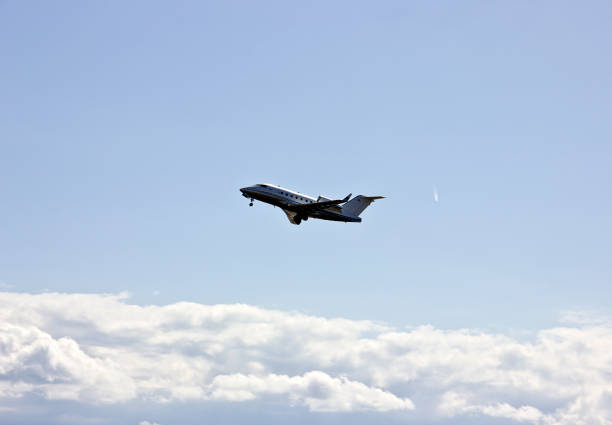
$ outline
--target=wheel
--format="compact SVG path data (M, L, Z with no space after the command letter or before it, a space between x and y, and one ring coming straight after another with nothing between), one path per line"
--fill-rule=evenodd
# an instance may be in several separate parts
M252 201L250 204L249 202L249 206L252 207L253 205Z
M301 217L296 217L294 220L295 224L298 225L301 223Z

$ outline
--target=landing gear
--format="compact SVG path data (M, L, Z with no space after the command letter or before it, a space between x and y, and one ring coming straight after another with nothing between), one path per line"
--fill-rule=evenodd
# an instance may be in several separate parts
M295 224L298 225L301 223L302 218L298 216L296 216L294 220Z
M249 205L251 208L253 205L253 198L251 198Z

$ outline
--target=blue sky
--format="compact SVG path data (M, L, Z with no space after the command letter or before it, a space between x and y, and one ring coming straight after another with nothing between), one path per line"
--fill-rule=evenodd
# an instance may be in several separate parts
M329 318L375 321L397 327L429 325L444 329L470 328L511 334L554 327L567 310L611 316L612 158L612 61L610 57L612 8L608 2L439 2L177 2L5 2L0 3L0 197L0 288L19 293L130 293L130 304L144 306L188 301L205 305L238 303ZM349 193L387 196L365 211L361 225L312 220L294 227L280 210L258 203L252 209L237 189L258 182L274 183L315 196L342 197ZM434 203L434 185L440 200Z

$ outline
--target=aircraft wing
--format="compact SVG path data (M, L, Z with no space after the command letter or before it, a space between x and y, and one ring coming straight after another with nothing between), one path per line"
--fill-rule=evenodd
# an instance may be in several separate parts
M310 212L323 209L343 203L347 202L350 198L351 194L348 194L344 199L338 200L334 200L318 202L303 204L295 204L287 205L286 209L302 214L306 214Z

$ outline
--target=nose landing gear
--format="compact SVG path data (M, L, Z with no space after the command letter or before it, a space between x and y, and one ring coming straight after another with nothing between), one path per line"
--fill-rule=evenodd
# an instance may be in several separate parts
M249 205L251 208L253 205L253 198L251 198Z

